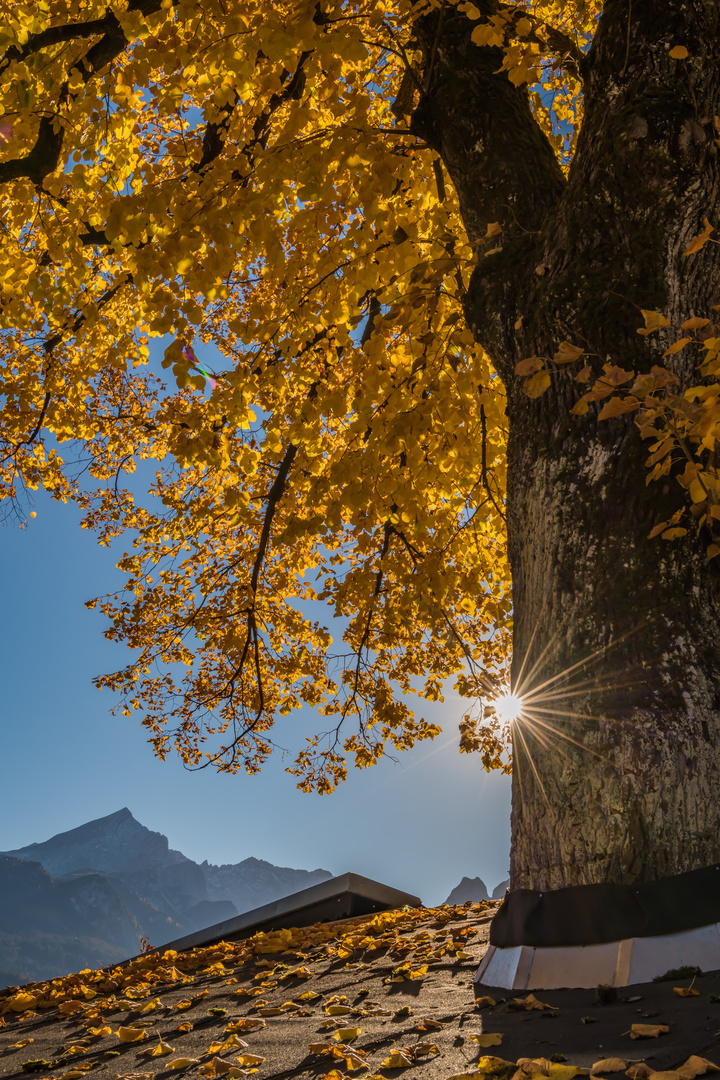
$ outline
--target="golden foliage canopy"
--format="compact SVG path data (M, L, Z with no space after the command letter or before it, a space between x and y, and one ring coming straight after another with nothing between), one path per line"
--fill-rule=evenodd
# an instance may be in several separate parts
M112 622L108 635L138 651L129 667L96 682L121 693L123 713L140 710L158 756L175 747L187 764L256 772L271 751L273 721L305 705L330 718L328 738L311 737L291 769L305 790L328 791L346 775L347 761L368 767L390 746L401 749L438 733L400 697L412 691L437 700L448 677L466 697L493 696L507 666L511 610L503 512L506 438L504 386L464 323L462 303L473 266L499 248L502 229L491 224L483 241L469 243L440 158L411 130L410 118L425 80L412 21L442 0L180 0L3 2L2 7L0 116L2 445L1 494L16 505L23 487L79 503L103 544L129 529L133 548L119 563L127 575L125 590L100 602ZM495 46L508 79L527 88L535 117L567 169L582 117L578 62L590 41L601 4L536 0L505 6L446 0L475 22L475 44ZM503 735L493 720L478 732L468 721L464 749L480 749L486 769L502 766ZM143 500L122 479L145 461L157 472ZM340 616L344 639L337 646L315 612ZM545 390L543 360L521 372ZM153 370L153 338L164 348L162 369Z

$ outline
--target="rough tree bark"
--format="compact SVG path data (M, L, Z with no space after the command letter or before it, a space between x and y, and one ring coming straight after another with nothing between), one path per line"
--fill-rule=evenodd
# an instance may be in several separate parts
M516 362L532 354L551 356L564 339L593 352L594 374L608 361L634 371L649 371L669 342L637 335L641 308L663 311L676 320L707 313L720 299L720 246L708 245L690 260L681 252L719 208L718 158L711 118L719 113L720 6L712 0L608 0L591 49L581 64L586 112L575 158L566 181L530 112L526 93L498 74L502 53L470 44L471 22L452 10L422 19L417 27L430 82L413 118L413 127L440 155L457 190L467 231L476 240L494 220L504 226L503 251L479 262L472 279L465 312L477 340L489 352L507 388L509 425L508 526L514 601L513 680L543 708L543 723L520 721L513 736L511 889L549 890L581 884L636 884L720 862L720 575L695 530L673 543L647 537L652 527L676 510L683 493L674 480L646 485L646 450L630 414L598 424L596 406L584 417L569 413L581 390L566 368L557 368L550 391L534 401L522 394L513 370ZM599 656L553 686L577 691L570 697L540 700L542 685L600 651ZM673 368L686 387L693 373L680 353ZM689 59L676 61L668 53L677 43L687 46ZM498 6L485 0L478 4L487 16Z

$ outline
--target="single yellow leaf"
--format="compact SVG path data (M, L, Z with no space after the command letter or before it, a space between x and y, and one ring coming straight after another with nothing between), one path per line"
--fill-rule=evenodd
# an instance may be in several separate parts
M683 254L687 255L693 254L702 249L706 243L710 240L710 234L714 231L714 227L710 225L708 218L704 217L704 228L702 232L693 237Z
M540 370L543 366L543 361L541 357L537 356L532 356L520 361L515 366L515 373L520 376L528 376Z
M27 992L21 991L5 1000L5 1005L11 1010L15 1012L22 1012L35 1006L37 1002L37 997ZM77 1002L78 1007L82 1007L82 1003Z
M144 1028L134 1027L120 1027L115 1033L122 1042L136 1042L144 1040L148 1037L148 1033Z
M689 54L687 48L681 45L678 45L669 50L669 54L673 59L677 59L679 60L687 58Z
M673 993L680 997L699 996L700 991L691 987L684 988L673 987ZM706 496L704 492L700 491L701 498L697 499L693 497L693 501L703 501ZM692 496L693 485L692 483L690 490ZM698 487L700 489L700 483L696 481Z
M381 1067L388 1068L404 1068L412 1066L414 1063L412 1056L401 1050L396 1049L382 1062Z
M710 321L709 319L695 316L684 321L681 325L681 329L699 329L709 325Z
M694 1077L710 1072L720 1071L720 1067L708 1060L697 1055L691 1055L683 1065L679 1066L676 1070L684 1080L694 1080Z
M199 1059L187 1057L172 1060L165 1065L165 1069L175 1070L184 1069L194 1065L199 1064Z
M637 330L637 334L646 335L658 329L671 325L670 320L665 316L658 312L641 309L642 314L645 322L645 327Z
M717 557L720 553L720 546L716 543L712 543L706 547L706 556L708 560Z
M560 364L566 364L574 361L584 354L584 349L578 346L573 345L567 341L563 341L560 345L557 352L553 356L553 362Z
M524 393L529 397L534 399L539 397L549 388L551 381L549 371L543 370L538 372L529 379L525 381L522 388Z
M360 1027L353 1026L337 1029L332 1037L332 1038L341 1042L349 1042L358 1037L362 1030Z
M164 1056L174 1051L174 1048L165 1043L160 1038L160 1042L155 1046L140 1052L145 1056L153 1057L156 1056Z
M669 355L673 355L680 351L693 340L691 337L683 337L676 342L663 352L663 358Z
M661 535L663 539L670 540L678 538L687 534L687 529L683 528L668 528Z
M668 1025L631 1024L630 1037L634 1039L643 1038L655 1038L662 1034L666 1033L670 1030ZM675 530L667 530L672 533Z
M608 1074L623 1071L627 1068L627 1063L621 1059L617 1058L600 1059L592 1065L590 1071L591 1076Z
M337 1004L326 1006L324 1011L329 1015L345 1015L353 1013L355 1010L348 1006Z
M504 1036L500 1033L487 1033L481 1034L473 1033L469 1033L468 1037L475 1042L481 1047L487 1047L495 1045L500 1045Z
M265 1061L265 1057L252 1054L242 1054L237 1056L235 1060L243 1067L258 1065Z

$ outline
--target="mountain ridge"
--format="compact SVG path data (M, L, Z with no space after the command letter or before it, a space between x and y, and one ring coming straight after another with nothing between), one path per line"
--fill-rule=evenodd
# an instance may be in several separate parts
M166 836L139 823L126 806L119 810L41 841L0 854L0 984L4 973L13 978L38 979L49 978L85 966L97 967L140 952L142 937L158 947L179 935L201 929L333 877L330 872L319 868L312 871L277 866L252 856L236 864L199 864L169 846Z

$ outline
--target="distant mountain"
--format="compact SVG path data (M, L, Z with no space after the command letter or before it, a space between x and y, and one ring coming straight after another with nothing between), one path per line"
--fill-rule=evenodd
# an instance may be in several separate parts
M309 871L278 867L255 858L221 866L198 864L170 848L166 837L138 823L127 807L117 812L29 846L0 854L0 984L48 978L81 968L103 966L139 953L142 936L155 946L306 888L333 876L326 870Z
M494 889L491 897L489 896L484 882L478 877L473 878L463 877L460 883L452 890L445 903L450 904L462 904L469 901L476 903L491 899L503 899L510 882L509 878L501 883Z

